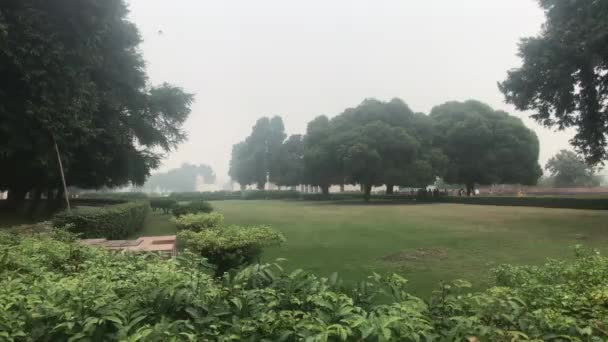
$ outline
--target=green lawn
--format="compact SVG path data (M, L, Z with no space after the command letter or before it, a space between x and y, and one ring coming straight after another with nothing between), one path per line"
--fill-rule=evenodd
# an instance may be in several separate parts
M288 258L287 268L305 268L326 276L336 271L347 281L362 279L373 272L397 272L409 279L413 293L428 294L439 281L463 278L471 281L478 286L485 286L490 282L492 266L503 263L522 264L540 263L549 257L557 258L572 257L572 245L579 244L605 249L608 241L608 211L481 206L448 204L406 205L374 205L330 204L318 202L272 201L213 201L214 207L225 215L228 224L267 224L283 232L288 241L281 247L272 249L264 255L265 262L281 257Z
M272 261L277 258L287 258L286 268L304 268L326 276L336 271L347 281L361 280L373 272L397 272L410 280L412 292L427 295L439 281L461 278L472 281L478 288L490 284L492 267L501 263L522 264L542 263L546 258L572 258L572 245L582 244L608 251L608 211L482 206L450 204L384 205L335 204L320 202L277 201L218 201L212 203L216 210L224 214L228 224L267 224L283 232L288 241L282 246L265 252L264 261ZM168 221L169 215L151 214L139 235L163 235L176 233L174 225Z

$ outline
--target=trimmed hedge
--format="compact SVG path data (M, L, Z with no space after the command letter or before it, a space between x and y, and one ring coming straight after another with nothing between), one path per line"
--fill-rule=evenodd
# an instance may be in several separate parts
M506 206L519 206L534 207L557 208L600 210L608 210L608 198L576 198L544 197L481 197L449 197L429 198L421 199L421 201L430 202L464 204L483 205Z
M192 201L197 200L212 201L232 199L241 199L241 191L216 191L214 192L181 192L171 193L168 197L180 201Z
M69 227L69 231L79 234L83 238L94 238L123 239L142 228L145 219L150 207L147 201L140 201L138 202L132 202L100 208L85 208L72 210L71 212L65 211L58 213L53 217L52 222L55 227Z
M150 199L150 205L153 211L161 210L164 213L169 213L172 209L178 205L178 203L175 199L164 197L156 197Z
M148 199L148 195L143 192L90 192L86 193L82 193L79 198L92 199L115 199L127 201L141 200Z
M197 232L207 229L220 227L224 225L224 216L219 213L200 213L196 214L188 214L173 218L170 220L175 224L178 231L183 230L189 230Z
M129 201L127 199L109 198L103 198L82 198L70 199L70 203L75 206L101 206L114 205L126 203Z
M392 195L378 194L372 194L371 201L402 202L449 203L504 206L521 206L555 208L587 209L596 210L608 210L608 198L574 198L552 197L492 197L480 196L464 197L446 196L442 194L438 196L428 193L422 194L396 193ZM331 201L362 200L364 194L357 192L331 193L327 195L319 193L302 193L295 191L279 191L275 190L265 191L250 190L242 193L225 191L213 192L196 192L171 194L171 198L185 201L194 199L211 201L240 199L238 200L294 199L310 201Z
M172 208L172 214L177 217L184 215L190 214L205 213L209 213L213 211L213 208L210 203L202 200L197 200L184 204L178 204Z

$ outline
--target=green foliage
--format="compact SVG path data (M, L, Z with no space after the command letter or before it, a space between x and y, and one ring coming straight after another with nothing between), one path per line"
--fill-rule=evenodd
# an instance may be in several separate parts
M37 193L61 189L57 157L54 150L55 141L59 148L68 184L85 188L113 187L130 183L142 185L152 169L158 166L163 153L171 150L186 138L182 127L190 111L193 96L176 87L166 84L155 86L149 84L139 46L142 37L129 18L126 0L98 1L94 0L66 1L52 4L31 0L10 2L1 7L0 22L0 107L2 146L0 158L0 190L11 189L11 197L21 201L27 192L33 190Z
M245 227L235 226L229 226L227 227L219 227L211 229L198 229L201 231L189 230L183 230L178 233L178 238L183 241L188 249L204 257L212 264L216 266L216 276L221 276L228 270L250 264L258 260L264 248L270 246L279 245L285 240L281 233L274 231L270 227L262 226Z
M304 141L302 135L291 135L281 146L277 163L276 170L277 175L276 180L276 184L282 186L294 186L302 184L304 180Z
M152 209L155 211L159 210L166 214L170 212L172 209L178 205L177 201L171 198L163 197L157 197L155 198L151 198L149 202Z
M426 301L408 294L406 280L397 275L387 276L374 275L351 290L344 290L336 275L323 279L301 269L286 273L279 265L254 265L216 281L201 269L202 260L188 253L176 260L166 260L159 256L116 253L59 239L51 233L28 237L0 233L0 308L0 336L7 341L35 340L54 341L77 339L112 341L212 340L279 341L399 341L462 340L475 338L482 341L543 340L598 341L607 339L608 302L608 258L580 249L574 261L552 261L540 266L501 266L496 271L496 287L477 293L469 293L469 283L462 281L442 284L430 300Z
M179 204L172 208L172 214L177 217L188 214L205 213L209 213L213 211L213 208L210 203L202 200L196 200L190 202L186 204Z
M276 116L271 118L265 117L258 119L252 130L251 134L244 141L234 145L231 156L229 175L243 187L250 184L255 183L260 190L263 190L267 181L276 182L280 180L280 168L279 161L281 154L281 148L286 136L283 122L281 116Z
M525 126L521 120L502 111L495 111L487 105L477 101L470 100L465 102L449 102L433 108L430 115L431 119L436 121L437 141L449 159L445 181L457 184L465 184L468 191L472 190L475 184L536 184L538 179L543 173L538 163L539 151L539 143L536 134Z
M560 128L573 127L578 131L571 142L586 158L587 163L596 164L608 158L607 140L608 128L608 86L608 45L606 41L608 34L608 26L605 21L608 16L608 7L605 1L568 1L542 0L538 2L544 11L546 19L538 36L523 38L519 45L519 55L523 62L521 67L509 71L507 79L499 85L508 103L512 103L521 111L536 111L532 118L545 126Z
M416 187L425 186L433 182L436 177L442 174L446 162L443 153L434 146L433 124L426 115L413 112L401 99L394 99L388 102L384 102L368 98L355 108L350 108L330 120L323 116L317 118L309 123L305 140L304 164L306 181L314 185L319 185L327 194L327 188L333 184L363 184L365 199L370 199L372 186L386 184L390 195L395 185Z
M583 159L571 151L565 150L561 150L547 162L546 167L551 174L551 178L553 186L562 187L578 186L581 187L599 186L601 182L601 178L595 174L596 172L595 168L588 166Z
M149 203L145 201L141 201L97 208L84 208L61 212L55 215L52 220L54 227L60 227L69 226L69 230L74 233L80 234L82 238L94 238L123 239L131 235L135 232L142 228L145 219L150 209Z
M212 228L216 228L224 226L224 216L219 213L210 213L187 214L179 217L173 218L170 220L175 224L178 231L183 230L188 230L196 232L207 229Z

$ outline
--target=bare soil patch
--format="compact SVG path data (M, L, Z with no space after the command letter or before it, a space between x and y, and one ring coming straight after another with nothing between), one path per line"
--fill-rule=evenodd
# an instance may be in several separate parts
M387 255L381 258L382 260L395 263L411 261L418 261L432 259L443 259L448 256L447 252L444 248L436 247L431 248L418 248L411 250L407 250L401 251Z

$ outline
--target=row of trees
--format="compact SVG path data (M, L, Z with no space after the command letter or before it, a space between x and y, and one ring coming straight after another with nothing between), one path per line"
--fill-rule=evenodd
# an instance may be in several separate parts
M138 49L141 39L135 25L128 20L127 6L124 0L75 0L53 1L20 0L2 2L0 12L0 191L9 191L9 200L20 201L29 193L35 200L45 192L49 198L62 197L63 189L59 161L63 164L67 186L85 188L114 187L129 184L142 185L152 170L158 166L163 153L172 150L187 137L181 128L190 112L193 96L174 86L167 84L153 86L148 83L143 58Z
M392 193L394 186L411 187L423 187L434 182L437 177L443 177L447 182L465 184L470 193L475 184L511 183L534 184L542 173L538 164L539 142L534 132L524 126L521 120L477 101L449 102L434 108L429 115L413 112L400 98L387 102L369 99L354 108L350 108L334 118L320 116L309 122L305 136L293 135L285 140L284 126L280 117L262 118L257 122L248 138L234 146L229 175L243 187L255 183L261 190L267 180L282 186L308 184L320 187L327 194L331 185L360 184L368 199L373 186L386 185L388 194Z
M191 192L197 190L197 181L200 176L205 184L213 184L216 180L216 176L211 167L205 164L196 165L185 163L178 168L159 173L153 174L147 181L143 187L143 190L150 192L154 192L158 191L163 192Z

